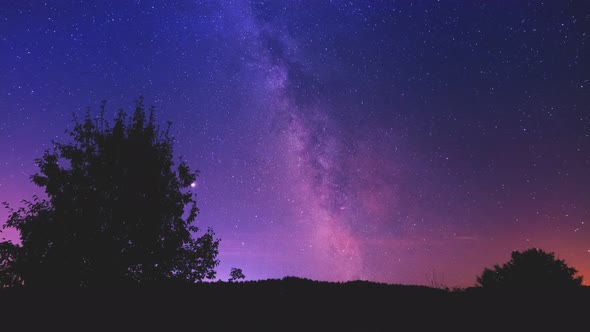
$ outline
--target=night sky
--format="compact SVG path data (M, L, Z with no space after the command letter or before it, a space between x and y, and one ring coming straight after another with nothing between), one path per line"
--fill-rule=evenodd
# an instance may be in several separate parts
M584 1L64 1L1 1L0 6L0 200L16 206L39 191L28 178L37 171L34 161L54 141L68 141L65 130L72 127L72 113L83 115L87 107L97 114L101 100L107 100L107 115L111 120L119 107L130 111L139 95L156 108L157 121L171 121L176 155L201 172L194 189L200 211L196 224L203 230L210 226L221 240L217 278L227 281L231 267L242 268L247 281L292 276L329 281L365 280L401 284L430 284L433 279L449 287L471 287L484 268L509 261L511 251L536 247L552 252L590 278L590 3ZM5 231L2 236L19 241L16 232ZM6 221L7 210L0 210L0 224Z

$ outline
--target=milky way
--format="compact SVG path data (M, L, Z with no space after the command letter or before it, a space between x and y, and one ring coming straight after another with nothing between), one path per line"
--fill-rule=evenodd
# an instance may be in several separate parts
M279 278L290 275L328 281L363 280L408 284L443 283L449 287L473 285L482 268L508 260L511 251L537 246L555 252L583 273L590 273L590 162L589 59L590 11L584 1L497 3L443 3L436 1L304 1L106 2L86 4L51 1L0 5L0 189L0 200L16 205L39 191L28 180L36 170L33 160L55 141L68 139L63 131L71 125L71 115L90 107L94 113L103 99L111 115L120 107L128 109L139 95L156 108L158 120L172 122L177 154L201 173L193 188L200 208L198 227L212 227L221 240L218 279L227 280L231 267L241 267L248 280ZM18 241L16 233L6 230L3 236Z

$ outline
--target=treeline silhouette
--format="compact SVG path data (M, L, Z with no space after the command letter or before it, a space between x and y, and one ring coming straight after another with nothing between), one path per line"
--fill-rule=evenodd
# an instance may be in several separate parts
M393 331L400 330L423 331L435 329L458 331L523 331L544 330L562 331L576 328L587 323L590 293L590 287L580 287L576 290L557 291L549 289L539 289L535 291L500 291L479 287L473 287L453 291L423 286L385 284L363 281L339 282L323 282L293 277L278 279L232 282L201 282L190 286L157 288L140 286L115 289L82 288L72 289L6 289L0 292L0 310L6 318L4 324L14 321L21 329L41 324L45 327L82 326L91 322L93 328L108 329L157 329L170 330L192 328L196 330L217 331L241 330L248 331ZM29 315L36 319L26 320Z

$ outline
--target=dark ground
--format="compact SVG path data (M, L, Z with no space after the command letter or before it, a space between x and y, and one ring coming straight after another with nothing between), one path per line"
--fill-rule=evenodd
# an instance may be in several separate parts
M27 331L37 327L45 331L72 330L82 331L94 329L105 331L139 331L144 330L181 331L458 331L590 331L590 287L583 287L574 291L487 291L478 288L450 291L420 286L389 285L366 282L329 283L293 278L286 279L231 283L223 282L197 284L193 287L165 287L67 290L63 289L16 289L0 291L0 326L5 330Z

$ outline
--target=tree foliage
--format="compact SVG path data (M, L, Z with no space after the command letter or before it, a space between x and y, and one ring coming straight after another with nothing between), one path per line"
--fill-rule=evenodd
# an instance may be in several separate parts
M236 281L241 279L245 279L245 275L243 273L242 269L238 268L234 268L232 267L230 272L230 276L229 281L231 282Z
M582 276L576 276L578 271L574 268L567 265L564 260L556 259L554 253L550 252L548 253L540 249L532 248L521 252L517 251L513 251L511 255L511 260L501 266L496 264L492 269L485 268L482 274L477 277L478 286L486 288L554 288L573 287L580 286L582 282Z
M0 281L4 285L23 284L27 286L93 286L173 281L192 282L215 278L219 242L211 228L197 238L198 229L194 224L198 211L194 195L189 188L196 178L199 171L193 172L184 161L173 162L173 140L169 134L170 124L163 130L156 124L153 107L147 112L140 96L130 119L122 109L117 112L112 126L105 117L105 101L101 105L100 115L93 118L88 110L82 122L74 117L74 128L67 131L73 140L66 143L54 142L53 148L35 160L40 172L30 177L36 186L43 187L47 198L34 197L32 201L24 201L24 206L16 210L12 209L5 227L15 228L20 234L22 243L0 242Z

